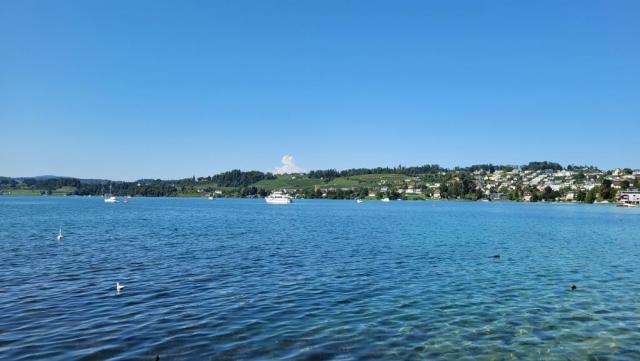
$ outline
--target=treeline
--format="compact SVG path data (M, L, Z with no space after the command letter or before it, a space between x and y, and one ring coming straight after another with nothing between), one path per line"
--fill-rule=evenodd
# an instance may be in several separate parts
M430 164L421 166L407 167L400 166L395 167L356 168L339 171L335 169L317 170L310 171L307 175L311 178L330 180L335 178L371 174L401 174L409 176L414 176L420 174L429 174L454 171L459 172L468 172L483 171L491 173L498 171L505 171L509 172L515 169L534 171L542 171L546 170L557 171L565 169L563 166L558 163L546 161L535 161L521 166L507 165L481 164L473 165L466 167L455 167L451 169L442 167L436 164ZM577 170L598 171L598 168L593 166L585 166L569 165L566 169L574 171Z
M137 182L110 182L106 184L81 184L73 194L78 195L95 195L100 196L109 192L117 196L140 196L153 197L174 196L178 196L178 189L174 184L167 181L157 180L151 180L153 181Z
M409 167L397 166L399 167L388 167L366 168L356 168L339 171L335 169L317 170L310 171L307 175L311 178L330 180L340 177L354 176L372 174L401 174L409 176L413 176L419 174L423 174L446 171L446 169L434 164L435 165L428 165Z
M594 166L590 165L568 165L566 168L566 170L571 171L579 171L600 172L600 169Z
M277 177L269 172L265 173L258 171L243 171L236 169L211 176L198 178L198 181L212 182L222 187L245 187L265 179L274 179Z
M80 179L74 178L48 178L44 179L32 178L25 178L20 181L29 187L40 189L48 190L52 190L64 187L78 187L82 185Z
M528 164L521 166L521 169L525 171L536 171L549 170L558 171L563 170L563 166L558 163L551 162L545 161L539 162L535 161L533 162L529 162Z
M17 181L12 178L8 177L0 177L0 186L5 187L15 187L18 183Z
M178 190L172 182L159 180L128 182L85 183L76 178L50 178L44 179L32 178L12 179L3 177L0 181L0 186L11 189L12 188L24 187L35 190L40 190L42 194L51 194L55 191L61 190L70 195L82 195L80 196L92 195L101 196L111 191L112 194L119 196L148 196L152 197L167 196L177 196ZM65 191L65 187L70 188Z
M496 171L505 171L509 172L515 169L517 167L510 165L503 165L483 164L474 165L467 167L455 167L454 170L459 171L475 172L476 171L483 171L492 173Z

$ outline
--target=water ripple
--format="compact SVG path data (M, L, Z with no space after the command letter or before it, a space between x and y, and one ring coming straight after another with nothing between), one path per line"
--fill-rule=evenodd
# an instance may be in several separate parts
M621 360L640 359L639 249L640 212L601 206L442 202L363 203L336 201L301 201L285 207L270 207L258 200L134 199L127 205L106 206L97 198L0 198L0 360L153 360L158 353L162 360L259 360L270 359L295 360L413 360L602 359ZM54 241L60 224L66 235L64 242ZM125 284L124 293L116 294L115 281Z

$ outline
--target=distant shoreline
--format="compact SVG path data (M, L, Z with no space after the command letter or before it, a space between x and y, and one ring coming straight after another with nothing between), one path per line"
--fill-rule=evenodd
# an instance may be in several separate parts
M0 177L0 194L23 195L51 195L100 196L111 194L116 196L175 197L196 197L263 198L273 192L281 192L292 198L319 199L380 199L384 198L410 200L488 200L493 201L558 202L569 203L578 202L591 203L607 201L611 203L628 200L638 204L640 184L640 169L620 168L604 171L592 166L571 166L564 167L557 163L544 161L517 166L484 164L461 168L444 168L437 165L427 165L412 167L361 168L338 171L334 169L309 171L305 173L273 174L268 172L232 170L211 176L186 178L177 180L143 179L132 182L117 182L106 180L47 176L28 178Z
M535 201L509 200L499 200L491 201L460 199L428 199L397 199L391 202L432 202L443 203L448 202L455 203L506 203L537 204L559 204L568 205L572 204L589 205L609 205L616 206L615 202L592 202L594 203L571 201ZM57 194L47 195L2 194L0 194L0 198L75 198L85 198L90 199L95 198L102 199L102 196L90 196L68 195ZM140 198L147 199L201 199L209 202L206 196L176 195L178 196L134 196L130 199ZM352 202L357 199L329 198L298 198L293 202L302 200L319 201L335 201ZM263 200L263 197L217 197L213 200ZM366 202L381 202L381 199L362 199ZM126 196L118 196L118 198L126 199Z

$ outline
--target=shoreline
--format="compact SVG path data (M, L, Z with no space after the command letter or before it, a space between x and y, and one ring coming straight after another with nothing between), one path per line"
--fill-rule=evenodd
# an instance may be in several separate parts
M449 202L472 203L511 203L534 204L557 204L570 205L574 204L587 205L611 205L616 206L618 203L605 201L592 203L575 201L538 201L508 200L490 200L482 199L478 200L458 199L430 199L432 198L420 199L413 198L411 199L399 199L391 200L391 204L398 201L409 202ZM0 194L0 198L19 198L17 197L31 198L103 198L103 196L92 196L70 195L56 194L46 195L24 194ZM139 196L130 196L131 199L139 198L150 199L199 199L208 200L208 196L175 195L177 196ZM247 200L264 200L264 197L214 197L214 200L236 200L240 199ZM345 201L352 202L357 199L331 198L297 198L294 200L312 200L335 201ZM369 202L382 202L381 199L368 199L366 198L362 201ZM124 198L128 196L115 196L119 198Z

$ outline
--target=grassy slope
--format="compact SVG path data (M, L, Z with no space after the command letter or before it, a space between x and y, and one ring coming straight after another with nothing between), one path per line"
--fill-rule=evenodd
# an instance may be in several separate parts
M369 174L356 176L335 178L329 182L325 182L319 179L312 179L305 176L280 175L277 179L271 180L263 180L252 185L256 187L270 190L286 188L312 188L316 185L327 187L379 187L381 182L386 181L385 185L390 186L394 185L397 186L403 184L405 179L410 178L409 176L398 174Z
M39 195L44 191L46 194L46 189L32 189L25 187L10 189L4 189L2 194L9 194L17 196L22 196ZM56 189L52 191L52 195L60 195L71 194L76 191L76 187L61 187L63 188Z
M357 187L376 188L382 186L401 186L408 177L404 175L394 174L369 174L367 175L362 175L336 178L327 184L331 186L342 187Z
M18 188L16 189L5 189L3 193L3 194L8 195L10 192L10 195L21 196L40 195L41 191L40 190L36 190L23 188Z
M286 188L313 188L316 184L320 185L323 184L323 181L316 179L311 179L305 176L301 176L297 175L296 176L288 175L279 175L276 179L268 180L263 180L253 184L252 186L270 191L270 190Z

